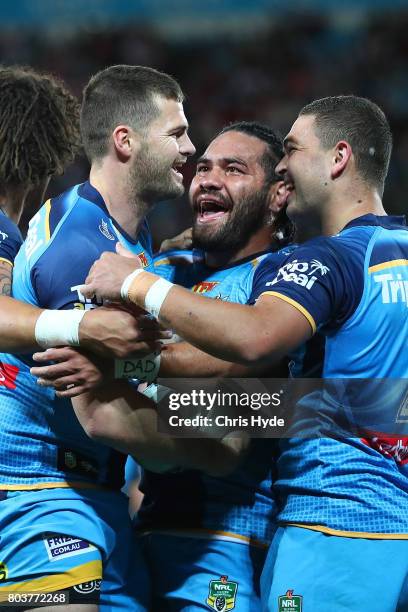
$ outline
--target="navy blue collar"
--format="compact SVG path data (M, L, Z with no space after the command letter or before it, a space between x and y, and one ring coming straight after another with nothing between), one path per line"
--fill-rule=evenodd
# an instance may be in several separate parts
M378 226L382 227L386 229L404 229L408 230L406 219L404 215L398 216L384 215L386 216L379 216L372 214L368 214L356 218L352 220L344 227L342 231L343 231L352 227L363 226Z
M79 186L78 191L78 195L83 198L88 200L97 205L111 220L115 227L119 232L126 240L132 244L137 244L138 240L133 238L129 235L123 229L110 214L107 208L102 196L96 188L91 185L88 180ZM144 221L141 228L142 229L146 222Z

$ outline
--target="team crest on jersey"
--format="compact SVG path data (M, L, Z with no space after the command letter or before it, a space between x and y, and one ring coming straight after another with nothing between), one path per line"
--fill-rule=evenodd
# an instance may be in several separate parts
M219 281L212 281L214 282L206 281L201 281L192 287L193 292L201 294L206 293L210 291L219 284Z
M100 232L108 239L112 241L116 240L116 238L109 230L108 223L103 219L101 219L101 224L100 222L99 228Z
M18 367L13 365L0 362L0 386L3 386L10 390L16 389L16 379L19 371Z
M301 262L297 260L294 260L288 263L279 269L277 276L271 281L266 283L266 286L272 286L281 281L289 282L293 282L304 287L309 290L312 288L319 275L324 276L331 271L330 269L319 261L314 259L309 262Z
M7 580L8 576L8 569L6 564L2 562L0 562L0 582L3 581Z
M144 252L142 252L138 254L139 261L140 260L143 267L147 267L149 265L148 260Z
M292 590L287 590L286 594L278 597L278 612L287 612L289 611L294 612L302 612L302 601L303 597L299 595L294 595Z
M209 593L206 602L209 607L217 612L223 612L231 610L235 608L236 596L238 587L238 583L233 581L228 581L228 576L224 575L218 580L212 580L209 584Z

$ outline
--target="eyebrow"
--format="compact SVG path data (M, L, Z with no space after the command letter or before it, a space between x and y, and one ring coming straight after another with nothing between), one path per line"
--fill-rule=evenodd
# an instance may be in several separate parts
M286 149L288 144L296 144L296 139L289 135L290 136L285 137L284 141L283 142L283 149Z
M236 157L223 157L225 158L221 158L221 161L227 164L231 164L236 163L247 167L247 162L240 158ZM202 163L213 163L212 160L204 156L202 156L197 160L197 164Z

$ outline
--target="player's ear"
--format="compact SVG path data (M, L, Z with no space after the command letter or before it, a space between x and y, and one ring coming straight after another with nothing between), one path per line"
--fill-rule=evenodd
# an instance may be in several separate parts
M288 194L287 188L283 180L278 180L272 184L269 190L269 208L275 215L285 206Z
M334 149L334 153L332 159L331 172L331 176L333 179L338 178L342 174L346 167L352 155L352 151L351 147L349 143L345 141L339 141L336 145Z
M126 125L119 125L114 130L112 134L113 143L116 153L121 161L126 161L140 149L141 143L139 136L133 129Z

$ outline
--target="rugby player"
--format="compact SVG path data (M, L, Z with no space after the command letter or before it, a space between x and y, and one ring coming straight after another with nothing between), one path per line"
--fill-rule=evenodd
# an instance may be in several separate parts
M142 562L136 564L137 548L133 544L125 497L119 493L124 457L87 438L73 413L70 401L56 399L54 392L39 388L30 373L31 356L2 354L2 383L0 389L2 425L0 449L2 501L0 505L1 559L5 573L0 588L0 596L7 600L8 593L42 592L52 595L44 601L51 610L63 602L66 609L98 610L99 596L102 609L143 610L148 609L149 587ZM188 136L181 89L170 76L148 68L132 66L113 66L95 75L85 88L81 114L81 130L84 147L91 162L90 180L45 203L30 223L27 238L15 261L13 296L30 304L61 310L62 319L52 320L54 313L47 311L36 331L36 340L52 346L57 336L73 337L71 323L82 319L82 314L98 305L98 301L85 299L79 290L90 264L99 254L119 241L148 265L151 261L150 237L144 216L158 199L174 198L183 193L181 166L195 150ZM157 345L158 332L151 329L150 349ZM153 326L146 321L147 331Z
M404 399L408 374L406 352L407 333L408 234L404 219L387 216L381 202L392 146L391 132L384 113L373 102L354 96L338 96L317 100L303 108L285 140L285 156L277 167L289 187L288 213L300 220L312 213L319 218L324 236L305 244L288 257L277 273L266 261L259 266L254 276L253 307L207 300L139 269L135 272L133 262L114 254L105 254L91 268L83 293L111 299L125 299L154 313L162 323L199 348L221 358L253 365L273 361L310 338L319 329L326 337L323 377L343 379L394 379L398 394L396 405ZM408 543L407 436L384 436L377 430L376 436L291 438L282 445L277 486L284 502L279 518L282 525L274 537L263 574L263 610L293 607L309 612L325 606L336 612L346 608L365 612L403 610L408 607ZM396 413L384 415L388 421L398 420ZM345 395L337 405L344 406L350 401ZM318 407L324 413L327 407L324 403ZM381 404L389 410L386 400Z
M51 75L41 74L28 67L12 66L0 68L0 295L10 295L12 270L14 259L23 240L18 227L24 208L31 204L31 200L34 196L37 204L43 201L46 188L52 175L62 173L68 164L72 161L79 146L79 104L60 81Z
M210 584L227 575L225 586L237 611L260 610L259 581L267 550L276 526L274 519L276 507L272 492L272 465L277 452L273 440L252 440L249 456L237 470L221 479L191 470L160 475L145 470L142 487L145 496L137 521L153 582L154 610L206 609L207 600L214 605ZM216 136L200 159L190 189L190 198L193 211L193 243L203 251L175 250L157 255L154 265L159 274L207 297L244 303L249 299L255 269L272 251L277 269L291 249L281 248L291 237L291 225L282 213L286 198L285 185L273 171L282 154L282 143L269 127L256 123L239 122L226 127ZM215 359L185 343L167 344L161 354L160 376L180 377L232 375L237 376L265 375L286 377L287 367L247 368ZM91 365L78 358L73 364L60 363L31 371L51 381L60 390L75 383L75 388L60 393L72 397L85 388L83 379L96 379ZM132 428L131 421L126 422L126 414L114 413L115 405L110 392L109 420L102 413L95 426L93 413L90 423L83 423L94 437L102 436L106 443L120 444L118 420L127 433ZM49 349L42 358L59 362L69 354L67 349ZM66 375L72 367L78 371L76 375ZM85 397L74 401L85 402ZM118 408L123 411L123 400Z

